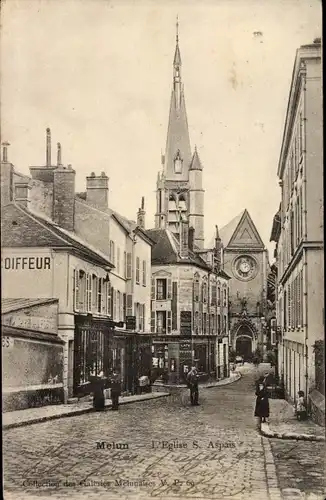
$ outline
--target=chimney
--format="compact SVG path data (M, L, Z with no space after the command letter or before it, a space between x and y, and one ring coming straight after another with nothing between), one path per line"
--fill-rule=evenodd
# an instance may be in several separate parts
M7 205L9 203L14 200L14 168L12 164L8 160L8 153L7 149L10 144L7 141L2 144L1 169L1 206Z
M189 227L189 230L188 239L189 248L192 252L194 249L194 237L195 229L193 227Z
M61 145L58 141L57 146L57 166L61 166L62 164L62 156Z
M181 218L180 223L180 257L183 258L187 258L189 255L189 227L188 220L182 220Z
M72 231L74 230L75 202L75 172L70 165L66 166L60 165L53 170L53 219L58 225L67 230Z
M109 179L105 173L106 172L102 172L100 176L96 176L93 171L90 176L86 177L86 201L91 205L101 210L106 210L108 207L108 198L109 190L108 185Z
M51 132L50 128L46 128L46 164L42 166L30 166L30 173L32 178L36 180L44 182L53 183L53 172L56 167L51 165Z
M140 228L145 229L145 216L146 214L144 206L145 200L144 202L144 197L142 197L141 202L141 206L138 211L137 216L137 224Z
M47 128L46 131L46 166L49 167L51 166L51 132L50 128Z

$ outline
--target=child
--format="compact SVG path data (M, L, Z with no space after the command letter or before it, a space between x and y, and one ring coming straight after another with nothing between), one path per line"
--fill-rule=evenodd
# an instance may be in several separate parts
M307 412L305 404L304 393L303 391L298 391L298 399L296 405L296 415L298 420L303 420L306 418L307 414Z

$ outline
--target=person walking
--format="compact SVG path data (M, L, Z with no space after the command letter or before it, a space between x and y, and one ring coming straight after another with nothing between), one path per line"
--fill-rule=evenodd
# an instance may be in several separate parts
M199 405L198 399L199 397L198 383L199 375L198 377L198 372L195 366L192 366L191 370L188 372L187 376L187 380L188 386L190 390L190 396L191 404L194 405Z
M105 404L104 389L106 385L107 380L104 376L104 375L102 370L98 375L95 375L95 370L91 375L90 379L91 379L92 388L93 396L93 407L94 407L96 411L104 411L105 409Z
M113 412L119 409L119 398L121 395L121 379L119 374L117 370L114 369L110 380L111 392L112 408Z
M269 404L268 393L264 378L261 377L256 386L256 393L255 391L256 398L255 411L254 416L259 417L262 423L265 423L267 418L269 417Z

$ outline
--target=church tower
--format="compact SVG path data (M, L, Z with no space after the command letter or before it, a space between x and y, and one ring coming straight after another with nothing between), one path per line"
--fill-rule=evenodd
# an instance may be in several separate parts
M202 168L197 149L192 156L191 149L183 85L181 75L182 64L179 44L178 21L176 27L176 45L173 63L173 84L171 96L165 155L162 155L162 169L157 178L157 204L155 218L155 228L168 228L174 233L180 234L181 221L187 221L189 226L194 229L194 244L201 249L204 245L204 191L202 187Z

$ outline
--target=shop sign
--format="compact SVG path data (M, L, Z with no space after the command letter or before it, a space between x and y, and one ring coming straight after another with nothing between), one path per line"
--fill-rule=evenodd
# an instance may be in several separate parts
M4 316L3 315L2 322L3 325L31 330L41 331L53 333L57 333L57 326L55 318L48 318L32 316L22 316L16 315Z
M42 257L30 256L28 257L6 257L2 259L2 267L6 270L51 270L51 257Z

